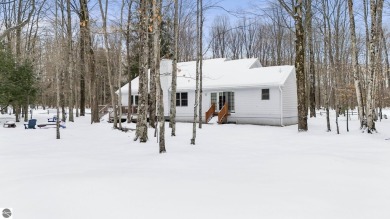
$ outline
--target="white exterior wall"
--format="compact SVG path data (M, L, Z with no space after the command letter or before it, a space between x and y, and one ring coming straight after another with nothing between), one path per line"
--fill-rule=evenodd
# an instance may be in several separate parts
M128 94L122 94L121 97L121 102L122 106L128 106Z
M267 125L280 126L282 121L284 126L285 125L297 124L297 104L295 80L290 80L295 78L295 75L290 75L292 76L282 88L283 98L281 99L279 87L269 87L241 89L235 89L212 91L204 91L202 101L202 118L205 122L205 113L211 106L211 93L226 91L224 92L230 91L234 92L235 110L228 118L228 122L240 124L250 124ZM195 103L195 92L190 90L178 90L177 92L188 92L188 107L179 106L176 109L176 122L192 122L194 110L193 107ZM171 96L170 87L163 87L164 103L164 113L166 118L169 118L170 94ZM261 100L261 89L270 89L270 100ZM283 103L283 120L281 120L281 100ZM127 103L127 95L123 95L122 101ZM171 78L166 78L164 79L168 80Z
M160 65L160 70L161 78L160 76L161 82L161 87L163 91L164 112L164 114L165 118L169 117L170 107L169 109L170 103L170 94L169 90L171 89L172 78L171 74L172 70L172 60L161 60Z
M167 110L169 116L169 98L167 94L169 89L170 89L170 85L172 80L172 76L170 75L172 71L172 61L170 60L161 60L160 65L161 82L161 86L163 91L164 109L165 115L167 115ZM128 100L128 93L122 93L122 97L121 100L122 106L127 106L129 105ZM138 95L138 90L132 89L132 95Z
M193 120L194 109L193 107L195 103L195 92L193 91L187 91L189 90L182 91L178 90L177 93L186 92L188 93L188 105L186 106L177 106L176 109L176 121L181 122L192 122ZM168 110L168 114L169 116L169 112Z
M202 105L202 117L205 122L205 113L211 106L211 93L220 92L234 92L235 110L228 118L228 122L240 124L274 125L272 126L290 125L297 124L297 103L295 77L295 74L292 74L282 89L283 98L281 100L281 95L279 87L264 87L240 89L214 90L207 90L203 92ZM182 122L193 122L193 108L195 100L195 92L190 90L178 90L177 92L188 92L188 107L177 107L176 110L177 116L175 121ZM261 100L261 89L270 89L270 100ZM169 116L169 108L165 112L166 116ZM283 104L283 109L281 108L281 104ZM169 101L170 101L170 92L169 93ZM168 102L167 105L169 106L170 102ZM281 118L283 114L283 119Z
M211 93L220 92L234 92L235 110L228 118L228 122L240 124L276 125L277 126L281 125L280 90L276 87L260 87L258 88L238 89L216 90L207 90L203 92L202 105L202 117L205 122L205 113L211 106ZM180 92L188 92L189 101L188 103L188 107L177 107L177 122L193 122L193 110L195 93L192 91L185 90L187 91L177 91ZM261 89L270 89L270 100L261 100Z
M282 88L283 98L283 125L290 125L297 124L298 122L297 98L297 93L296 80L295 69L294 72L290 74Z
M271 125L280 125L280 93L278 88L272 87L260 87L258 88L254 88L235 90L235 113L231 113L231 114L228 118L228 122L233 122L239 124L248 124ZM262 89L270 89L270 100L262 100L261 97Z
M202 104L202 117L205 122L205 114L211 105L211 93L218 92L234 92L235 110L228 118L228 122L243 124L274 125L276 126L297 124L298 120L297 113L296 74L295 76L295 70L288 77L284 85L280 87L279 86L269 87L264 86L262 87L225 89L205 90L203 91ZM172 70L172 60L161 60L161 82L164 98L164 114L166 118L169 118L171 91L171 82L172 78L170 74ZM195 90L177 90L177 92L188 92L188 107L178 106L176 109L176 121L181 122L192 122L193 118L195 97ZM270 89L270 100L261 100L261 93L262 89ZM128 94L122 94L122 106L128 106ZM137 91L133 90L133 95L138 93ZM256 62L254 66L261 65Z

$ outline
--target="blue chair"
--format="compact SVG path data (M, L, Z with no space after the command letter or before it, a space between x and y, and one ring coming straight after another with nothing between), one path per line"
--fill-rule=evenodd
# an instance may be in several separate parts
M28 121L28 124L24 124L25 129L35 129L36 124L37 120L36 119L32 119Z

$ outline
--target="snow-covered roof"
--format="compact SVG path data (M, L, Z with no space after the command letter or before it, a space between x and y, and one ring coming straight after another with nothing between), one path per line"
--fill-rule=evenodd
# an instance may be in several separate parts
M262 67L259 61L255 58L234 60L229 60L221 58L217 59L203 60L203 90L231 88L253 87L268 86L279 86L284 84L287 78L294 70L294 66L282 66ZM178 63L177 84L177 90L195 90L196 68L196 64L195 60L190 62L184 62ZM132 92L138 92L138 85L139 81L137 76L132 82ZM122 93L127 93L128 84L122 87ZM164 70L161 70L161 74L164 75Z

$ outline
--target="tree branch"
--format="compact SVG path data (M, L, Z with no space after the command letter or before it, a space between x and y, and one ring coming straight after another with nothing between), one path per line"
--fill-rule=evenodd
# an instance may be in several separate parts
M1 40L6 37L9 33L15 30L23 27L30 22L32 16L35 11L35 0L32 0L32 7L33 7L29 14L27 19L21 23L15 26L9 28L4 31L0 36L0 40Z
M287 5L284 0L278 0L278 1L287 12L288 13L293 17L294 17L294 13L295 14L291 8L287 6Z

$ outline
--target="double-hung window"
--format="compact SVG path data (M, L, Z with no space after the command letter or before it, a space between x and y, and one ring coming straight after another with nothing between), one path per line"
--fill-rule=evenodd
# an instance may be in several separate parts
M131 105L139 106L138 105L139 96L137 95L132 95L131 98Z
M268 89L262 89L261 98L263 100L269 100L270 98L270 90Z
M187 92L184 92L180 93L176 93L176 106L183 107L187 107L188 105L188 94Z

